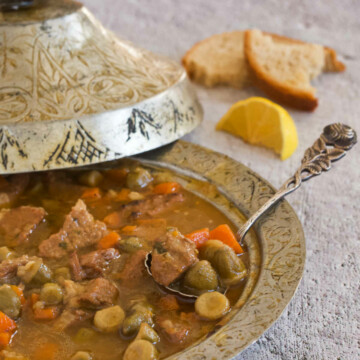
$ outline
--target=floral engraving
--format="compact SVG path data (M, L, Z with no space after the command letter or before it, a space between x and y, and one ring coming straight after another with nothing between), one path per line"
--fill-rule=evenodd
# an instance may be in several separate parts
M17 67L17 56L22 54L22 52L21 48L17 47L8 46L7 35L6 37L6 32L3 32L2 36L2 40L0 44L1 45L0 50L0 56L1 60L0 63L0 70L1 77L5 77L6 72L7 73L8 69L16 69Z
M39 22L22 26L11 26L11 31L5 27L0 36L0 121L14 122L21 121L64 120L128 106L153 96L163 91L178 81L183 71L180 66L167 59L155 55L145 50L139 49L124 40L120 40L101 26L88 12L81 10L62 18L57 18L46 21L46 26Z

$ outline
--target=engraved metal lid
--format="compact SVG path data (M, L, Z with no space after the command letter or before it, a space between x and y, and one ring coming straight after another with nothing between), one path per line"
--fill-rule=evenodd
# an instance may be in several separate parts
M0 173L8 173L45 170L93 164L135 154L159 147L176 140L196 127L202 119L202 109L183 69L175 62L147 51L117 37L101 25L86 8L79 3L65 0L38 0L34 7L24 10L0 12Z

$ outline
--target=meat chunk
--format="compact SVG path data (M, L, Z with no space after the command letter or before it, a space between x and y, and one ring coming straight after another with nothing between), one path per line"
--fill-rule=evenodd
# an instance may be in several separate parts
M12 175L6 178L1 177L0 190L0 207L7 205L15 201L25 190L29 183L30 178L29 174L19 174L15 175Z
M167 318L163 316L157 316L155 321L157 326L164 335L165 337L169 342L178 344L183 342L187 336L189 332L190 329L184 324L178 321L172 320Z
M143 250L139 250L132 254L127 260L123 269L120 273L118 277L122 280L122 284L128 287L132 287L138 285L139 281L140 281L146 276L145 259L147 253Z
M50 236L50 237L42 242L39 247L40 252L40 256L51 258L60 258L64 256L69 252L71 252L79 248L85 247L97 243L107 232L106 225L102 222L94 219L92 215L87 210L85 203L80 198L66 217L63 226L59 232Z
M173 228L167 231L165 241L155 243L153 252L152 253L152 260L151 269L153 277L156 282L165 286L169 285L180 277L187 269L198 261L198 253L196 249L195 243L185 238L177 229Z
M20 266L24 266L30 262L31 261L38 261L42 262L42 259L35 256L29 257L28 255L24 255L22 256L17 258L11 259L7 259L1 262L0 265L0 282L3 283L13 283L15 278L17 277L17 273L18 269Z
M113 248L107 249L94 251L84 255L80 259L80 264L83 270L85 278L92 278L100 276L104 274L108 269L112 260L118 259L120 256L119 251Z
M0 212L0 236L4 239L6 244L13 245L13 246L21 244L28 240L29 235L31 234L44 218L47 212L41 207L22 206L17 208L11 209L2 209Z
M98 277L103 275L108 270L112 260L118 259L120 256L119 251L113 248L108 248L110 249L97 250L84 255L82 255L80 260L76 252L72 253L69 258L69 263L73 278L76 281L80 281L84 279L90 279Z
M100 308L109 306L113 304L118 294L118 290L114 284L108 280L104 278L99 278L92 280L86 285L85 292L79 296L79 302L82 306L92 308Z
M65 329L82 321L84 321L92 317L94 312L90 311L86 311L81 309L65 309L60 316L56 321L54 324L54 328L58 331L64 331Z
M154 216L170 208L175 204L184 201L184 196L180 193L174 193L170 194L157 194L149 196L145 199L133 201L122 205L121 209L107 217L104 220L109 226L114 228L118 228L128 223L129 221L143 217L150 216Z
M64 283L65 292L64 297L64 302L67 308L80 308L78 307L92 308L96 309L113 305L115 300L118 295L118 290L114 284L110 281L104 278L98 278L85 283L76 283L70 280L66 280Z
M84 271L83 270L80 264L80 261L77 253L75 250L69 257L69 265L71 270L72 276L72 278L76 281L80 281L84 279L85 277Z

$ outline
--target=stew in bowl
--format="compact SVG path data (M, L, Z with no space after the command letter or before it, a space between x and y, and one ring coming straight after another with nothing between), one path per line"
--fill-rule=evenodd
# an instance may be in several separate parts
M125 161L118 168L107 170L75 170L13 175L0 178L0 334L1 360L58 360L62 359L77 360L146 360L164 358L191 345L214 331L223 317L230 312L243 291L248 275L248 256L246 247L235 240L233 224L224 214L204 199L186 190L173 178L171 173L157 172L133 161ZM197 296L196 302L166 291L167 286ZM145 258L150 251L152 255L152 279L145 269Z

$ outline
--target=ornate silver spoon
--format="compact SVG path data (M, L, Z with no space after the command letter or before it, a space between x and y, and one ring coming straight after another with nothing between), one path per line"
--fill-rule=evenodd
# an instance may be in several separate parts
M303 182L315 176L319 175L324 171L330 170L331 164L345 156L347 152L357 143L357 133L350 127L340 123L336 123L326 126L323 130L323 132L311 147L306 150L300 166L295 175L288 179L283 185L265 204L261 206L259 210L254 213L237 232L237 238L240 243L250 228L266 211L280 200L300 187ZM166 287L159 285L169 292L187 299L196 299L197 295L186 294L170 287ZM148 253L145 262L146 269L150 276L152 276L151 267L151 253Z

